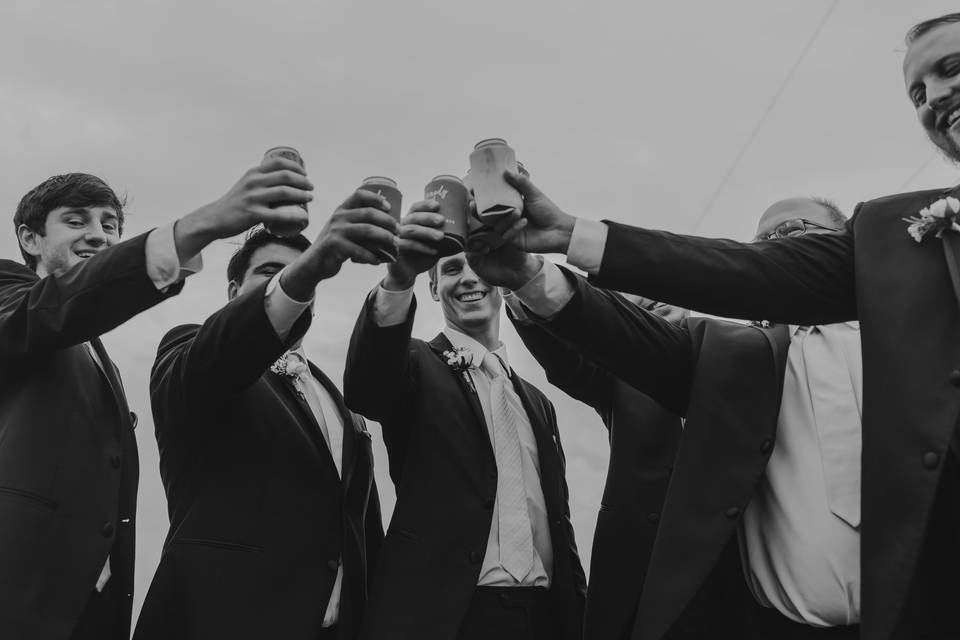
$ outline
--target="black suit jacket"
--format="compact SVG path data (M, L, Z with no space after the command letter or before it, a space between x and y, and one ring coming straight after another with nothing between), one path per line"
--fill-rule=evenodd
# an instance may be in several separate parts
M348 406L382 425L397 501L380 556L361 637L369 640L454 639L471 602L485 553L496 493L497 469L479 399L461 375L450 369L441 353L452 346L442 334L429 343L411 338L415 301L404 324L383 328L374 325L370 296L362 310L351 340L343 387ZM570 521L564 459L553 407L541 392L514 374L513 384L525 407L537 441L543 491L549 519L554 557L551 593L564 629L564 639L580 638L585 582Z
M568 394L594 408L599 414L608 431L610 454L606 481L595 530L584 620L584 637L593 640L617 640L629 636L643 584L682 430L680 418L602 367L583 357L581 352L534 323L519 320L509 314L523 342L544 368L549 381ZM611 302L630 304L616 296Z
M923 620L905 620L905 607L930 533L927 528L944 468L952 478L956 453L951 451L960 407L960 275L955 267L960 258L960 236L952 232L917 243L908 235L904 219L952 191L940 190L895 195L859 204L844 232L749 244L689 237L610 224L606 249L596 283L715 314L804 324L827 323L860 319L864 378L862 485L862 638L914 637L922 631ZM948 603L930 612L936 617L956 619Z
M181 283L159 293L145 271L145 233L104 251L59 276L40 278L26 266L0 259L0 638L67 639L89 599L109 553L112 573L108 586L120 596L123 637L128 635L133 589L134 541L138 463L132 415L128 407L118 373L97 337L183 288ZM90 341L99 358L99 366L83 342Z
M367 585L383 535L373 471L371 441L362 419L347 410L336 387L313 365L310 370L337 402L344 427L342 483L330 452L307 403L299 398L289 381L268 369L287 348L278 338L264 310L265 285L231 301L201 326L190 325L173 328L161 342L151 378L151 393L160 457L161 475L168 501L170 528L160 562L137 625L136 639L276 638L314 640L320 630L342 556L344 574L338 623L340 638L355 638L366 598ZM308 312L295 324L288 342L293 343L304 334L310 318Z

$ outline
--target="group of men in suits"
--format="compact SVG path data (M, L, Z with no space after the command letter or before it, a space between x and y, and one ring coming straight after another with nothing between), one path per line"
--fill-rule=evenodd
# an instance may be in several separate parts
M577 218L559 208L523 174L507 174L524 198L524 212L503 217L489 242L437 259L444 221L435 202L417 202L399 223L381 196L358 189L331 215L314 242L253 230L227 267L228 303L200 325L177 326L162 339L151 375L150 392L170 521L163 553L135 630L135 638L435 638L439 640L598 638L948 638L960 635L951 582L960 571L960 446L955 433L960 397L960 234L913 238L903 221L956 189L901 194L863 203L849 221L823 200L781 200L762 216L754 243L702 239ZM84 174L56 175L25 195L13 217L25 265L0 260L0 637L59 640L127 638L130 629L138 462L131 413L119 376L98 336L182 290L207 244L262 224L303 222L304 211L276 204L309 202L312 186L298 165L276 157L247 172L225 196L169 224L122 243L123 202L101 179ZM518 332L557 386L597 409L609 431L611 462L597 526L589 593L570 522L564 455L554 409L542 393L514 372L499 333L503 298ZM904 64L907 91L932 142L960 163L960 14L950 14L913 27ZM342 395L302 349L316 290L347 261L387 265L385 276L364 301L350 344ZM366 423L350 409L381 424L398 501L384 536ZM445 328L429 342L413 338L414 282L425 271ZM705 317L664 318L615 290L755 323L746 324ZM538 253L564 253L588 278L557 267Z
M950 218L958 208L958 187L899 194L861 203L842 230L742 243L685 236L578 218L560 209L525 176L506 174L525 197L525 217L510 230L511 244L470 260L483 279L513 289L529 319L687 418L629 638L684 637L684 607L707 588L726 555L720 548L737 522L737 547L749 596L734 631L748 637L960 638L960 622L953 607L960 564L960 455L956 429L960 404L960 236ZM960 163L960 14L953 13L918 24L908 33L904 75L907 93L930 140L952 160ZM764 320L757 325L740 327L697 318L675 327L618 302L598 288L621 290L720 316ZM831 390L848 389L842 397L821 393L807 365L807 345L845 366ZM590 275L587 280L563 271L529 252L561 253ZM908 228L909 219L923 215L934 220L934 231L924 234ZM804 527L825 543L816 549L803 539ZM731 378L733 370L758 372L756 379ZM854 322L862 328L862 350L854 347ZM823 429L819 407L835 407ZM861 414L863 430L846 428ZM797 427L805 422L817 426L812 435ZM862 382L854 375L862 352ZM819 473L821 483L798 482ZM750 416L735 411L750 402Z

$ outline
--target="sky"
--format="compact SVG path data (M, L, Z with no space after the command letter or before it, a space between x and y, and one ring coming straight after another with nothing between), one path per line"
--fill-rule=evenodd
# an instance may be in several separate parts
M408 204L420 198L425 183L440 173L464 174L474 142L491 136L506 138L539 186L562 208L576 215L706 236L750 239L762 210L779 198L806 195L830 197L849 215L861 200L901 191L950 186L960 177L929 145L906 98L902 81L903 35L914 22L956 10L955 0L782 0L595 2L560 0L462 2L458 0L387 1L109 0L66 1L5 0L0 23L0 197L11 217L21 195L50 175L73 171L95 173L129 196L126 235L133 236L173 220L221 196L273 145L298 147L316 188L307 235L313 239L328 216L368 174L396 178ZM149 369L162 334L177 324L202 321L226 301L225 265L237 242L224 239L204 251L205 270L189 279L182 295L136 317L105 337L104 342L123 375L131 407L141 416L136 434L141 457L135 609L139 610L159 557L168 522L147 391ZM583 561L587 567L609 451L604 430L596 413L553 388L505 321L502 333L515 370L546 392L556 408L567 458L573 522ZM304 345L310 357L336 381L341 381L348 338L365 293L383 276L383 268L351 264L317 289L317 312ZM429 339L441 328L440 312L421 281L415 335ZM374 423L376 470L386 522L395 502L380 431ZM12 225L0 237L0 256L19 258Z

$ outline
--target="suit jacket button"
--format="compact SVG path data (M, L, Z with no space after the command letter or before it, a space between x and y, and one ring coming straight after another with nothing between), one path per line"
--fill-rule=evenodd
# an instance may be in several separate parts
M960 387L960 369L955 369L950 373L949 378L952 385L956 387Z
M469 561L474 564L478 564L482 561L482 557L480 553L476 551L471 551L468 555Z
M105 537L109 537L113 535L115 528L113 522L108 521L103 524L101 531L101 535Z
M330 571L335 572L338 570L339 566L339 562L336 560L330 560L327 562L327 566Z
M657 523L660 519L660 514L657 512L652 512L647 514L647 518L648 522L653 523Z
M725 512L725 514L728 519L736 519L740 514L740 508L735 506L728 508Z
M765 438L761 444L761 452L765 454L769 453L773 447L773 440L770 438Z
M136 428L138 424L138 417L136 413L130 410L129 414L131 422L132 429L136 429Z
M940 456L936 452L928 451L923 456L923 463L924 467L930 470L935 469L938 465Z
M110 465L115 469L120 469L122 462L120 455L113 455L110 459Z

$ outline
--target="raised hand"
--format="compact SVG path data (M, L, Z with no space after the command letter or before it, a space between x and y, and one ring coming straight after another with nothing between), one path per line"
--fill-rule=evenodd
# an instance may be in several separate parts
M524 218L528 223L512 239L513 244L525 251L539 253L566 253L568 248L576 218L564 212L530 181L529 177L508 170L504 175L506 181L517 189L524 198Z
M385 289L404 290L412 286L417 276L430 268L438 259L437 243L443 238L444 216L438 213L439 205L435 200L417 201L412 205L409 212L401 221L399 233L399 251L397 260L388 265L388 275L384 282Z
M328 219L308 253L317 266L317 277L322 280L337 274L346 260L367 264L380 264L386 260L384 252L392 254L398 244L398 222L388 213L390 205L385 198L365 189L358 189L341 204Z
M471 267L478 276L489 284L510 289L516 289L527 283L540 269L542 259L519 248L512 241L529 226L527 220L521 217L518 212L500 219L490 233L484 233L481 242L467 242L466 258Z

